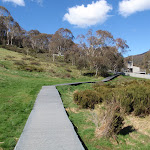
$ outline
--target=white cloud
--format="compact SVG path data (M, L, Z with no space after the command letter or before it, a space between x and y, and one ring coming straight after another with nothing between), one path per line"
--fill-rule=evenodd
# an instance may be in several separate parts
M122 16L126 17L132 14L137 12L146 10L150 10L150 0L124 0L120 2L119 3L119 12Z
M17 5L21 6L25 6L25 4L24 0L1 0L4 2L12 2Z
M92 2L92 4L88 4L87 7L83 5L79 6L75 6L71 8L68 9L68 13L65 14L63 20L65 20L69 22L69 23L74 25L78 27L86 27L97 24L101 24L105 22L109 16L108 13L110 11L113 9L112 6L109 5L106 0L100 0L96 2Z

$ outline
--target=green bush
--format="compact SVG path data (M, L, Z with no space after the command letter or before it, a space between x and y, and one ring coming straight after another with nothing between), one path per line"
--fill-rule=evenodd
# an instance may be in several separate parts
M76 104L77 102L78 106L79 104L81 108L89 108L93 109L95 105L96 104L97 104L102 101L102 99L99 94L98 92L91 90L84 90L86 91L77 92L79 91L74 92L74 100Z
M122 108L124 112L128 114L133 113L137 116L144 116L150 114L150 81L138 80L140 81L134 80L132 81L121 82L120 84L116 83L108 84L98 84L94 86L94 89L101 95L104 102L108 103L114 98L120 103Z

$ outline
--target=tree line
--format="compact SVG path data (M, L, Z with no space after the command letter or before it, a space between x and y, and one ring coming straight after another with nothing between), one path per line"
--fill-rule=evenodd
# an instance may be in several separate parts
M119 71L124 65L124 61L123 54L127 51L129 47L126 41L120 38L115 39L111 33L107 31L102 30L98 30L94 33L90 28L87 33L88 34L83 35L79 35L75 38L71 30L63 28L58 29L54 34L41 33L37 30L33 30L27 31L22 28L14 19L6 8L0 5L0 45L15 46L21 48L22 52L27 53L25 54L30 55L34 50L35 54L42 53L47 53L52 59L55 54L59 54L63 55L64 61L73 65L75 65L81 70L85 68L95 72L96 75L101 74L105 74L107 70Z

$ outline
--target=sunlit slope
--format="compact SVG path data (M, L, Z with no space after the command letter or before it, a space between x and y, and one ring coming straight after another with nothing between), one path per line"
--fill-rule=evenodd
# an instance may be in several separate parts
M42 62L35 58L18 53L6 50L0 48L0 149L13 149L17 141L21 134L27 119L31 111L35 101L37 95L39 91L43 85L49 85L63 83L71 82L88 81L92 81L99 80L96 78L85 77L80 74L80 71L73 67L68 64L63 63L59 63Z

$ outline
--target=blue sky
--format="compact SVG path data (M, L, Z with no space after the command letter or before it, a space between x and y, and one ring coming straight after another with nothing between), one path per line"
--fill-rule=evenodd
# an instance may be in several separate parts
M85 34L90 28L94 31L101 29L102 30L107 30L113 34L115 38L119 37L127 40L127 44L129 45L131 51L125 55L130 55L139 54L148 51L150 48L150 0L90 0L0 0L0 5L6 7L17 22L26 30L36 29L43 33L47 33L52 34L61 27L70 29L76 37L79 34Z

